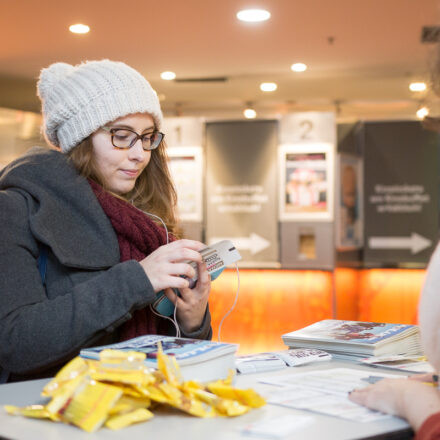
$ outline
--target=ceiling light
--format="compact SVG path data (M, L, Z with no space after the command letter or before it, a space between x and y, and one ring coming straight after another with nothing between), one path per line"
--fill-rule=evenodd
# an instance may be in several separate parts
M161 78L165 80L172 80L176 78L176 74L174 72L170 71L165 71L160 74Z
M246 108L243 113L246 119L252 119L256 118L257 114L255 110L251 108Z
M307 65L303 63L295 63L291 65L291 70L295 72L303 72L307 69Z
M72 33L81 34L85 34L89 32L90 31L90 27L86 25L82 24L74 24L69 27L69 29Z
M429 109L426 107L422 107L418 109L416 113L418 119L424 119L429 113Z
M422 82L414 82L409 85L409 89L414 92L418 92L425 91L427 87L426 83Z
M265 82L260 84L260 89L265 92L271 92L276 90L277 88L277 84L272 82Z
M246 9L240 11L236 14L237 18L241 21L248 22L260 22L265 21L269 19L271 15L267 10L261 9Z

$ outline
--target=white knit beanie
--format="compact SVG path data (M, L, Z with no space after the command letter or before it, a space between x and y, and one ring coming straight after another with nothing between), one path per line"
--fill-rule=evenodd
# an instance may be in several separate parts
M45 133L50 143L59 147L65 154L99 128L121 117L135 113L149 113L153 118L157 129L161 127L163 118L157 95L147 80L138 72L124 63L107 60L89 61L75 66L64 63L55 63L42 70L37 86L37 93L42 102L42 110L45 122Z

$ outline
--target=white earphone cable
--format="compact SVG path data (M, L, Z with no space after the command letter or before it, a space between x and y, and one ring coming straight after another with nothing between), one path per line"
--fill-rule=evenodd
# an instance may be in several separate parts
M237 289L233 305L232 306L226 313L221 320L221 321L218 328L218 341L221 342L221 332L222 326L224 321L234 309L237 303L240 287L240 282L239 271L237 263L235 263L236 270L237 274Z
M218 341L221 342L221 332L222 326L224 321L234 309L237 303L240 287L240 282L239 271L237 263L235 263L236 270L237 274L237 289L233 305L226 313L221 320L218 329ZM174 303L174 309L173 318L163 315L155 311L150 303L150 309L154 314L158 316L166 319L172 322L176 330L176 337L180 337L181 333L180 328L177 322L177 301L178 297L177 293L173 290L177 299ZM166 232L166 244L170 243L169 242L169 235L167 227L163 219L156 215L145 211L143 211L136 207L132 204L134 207L145 214L155 218L159 220L162 224Z

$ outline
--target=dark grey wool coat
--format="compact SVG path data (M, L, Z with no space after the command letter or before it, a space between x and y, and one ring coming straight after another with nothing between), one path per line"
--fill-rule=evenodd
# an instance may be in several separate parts
M86 346L106 344L117 341L118 326L132 317L132 312L153 302L156 295L142 267L135 260L119 263L119 248L115 232L86 180L80 176L61 152L36 147L27 154L7 166L0 175L0 367L10 373L10 381L49 376ZM42 282L37 263L40 248L38 242L45 244L48 248L46 287ZM202 326L198 331L182 336L203 339L211 338L210 314L207 310ZM174 328L170 322L170 334L174 334Z

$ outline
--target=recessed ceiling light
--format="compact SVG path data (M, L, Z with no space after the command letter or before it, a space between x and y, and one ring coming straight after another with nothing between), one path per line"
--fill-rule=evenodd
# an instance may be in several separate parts
M240 11L236 14L237 18L241 21L248 22L260 22L265 21L269 19L271 15L269 11L262 9L246 9Z
M246 108L243 113L246 119L252 119L256 118L257 114L255 110L251 108Z
M424 119L429 113L429 109L426 107L422 107L418 109L416 113L418 119Z
M273 82L265 82L260 84L260 89L265 92L271 92L276 90L277 88L277 84Z
M166 72L162 72L160 76L161 76L162 79L167 80L172 80L176 78L176 74L174 72L170 71L164 71Z
M414 92L416 92L425 91L427 87L426 83L422 82L414 82L409 85L409 89Z
M77 23L79 24L70 25L69 29L72 33L81 34L85 34L89 32L90 31L90 27L86 25Z
M295 63L291 65L291 70L295 72L303 72L307 69L307 65L303 63Z

